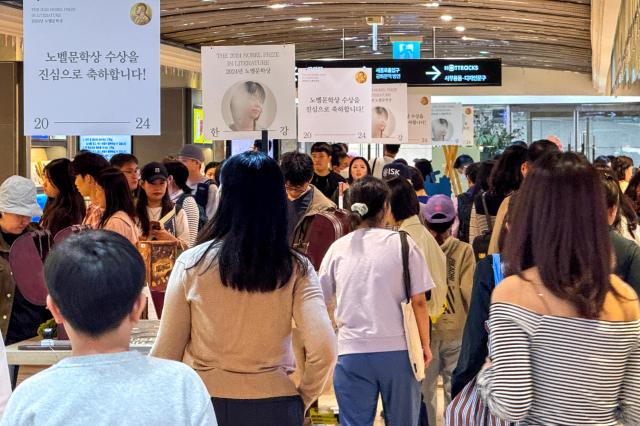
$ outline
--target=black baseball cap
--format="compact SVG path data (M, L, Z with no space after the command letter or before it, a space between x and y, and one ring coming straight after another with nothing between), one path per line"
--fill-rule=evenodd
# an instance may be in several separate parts
M167 170L165 166L161 163L157 162L151 162L143 167L141 171L141 179L147 182L152 182L159 179L168 180L169 175Z

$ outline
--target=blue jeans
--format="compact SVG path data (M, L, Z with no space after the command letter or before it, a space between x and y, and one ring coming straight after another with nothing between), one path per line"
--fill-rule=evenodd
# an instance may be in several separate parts
M340 426L368 426L374 423L377 406L378 396L381 393L385 417L385 425L390 426L414 426L418 424L421 400L421 390L420 383L415 378L411 368L407 351L384 352L343 355L339 356L334 376L334 386L339 408Z

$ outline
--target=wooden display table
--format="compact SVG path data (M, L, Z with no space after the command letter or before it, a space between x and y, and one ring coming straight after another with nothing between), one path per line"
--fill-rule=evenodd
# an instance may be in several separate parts
M30 350L22 350L18 348L27 345L39 345L42 339L38 337L34 338L10 345L6 347L6 353L13 386L15 388L16 381L20 366L50 366L65 358L72 356L72 350L62 350L43 346L42 349ZM137 327L132 330L130 348L146 354L150 352L158 332L159 324L159 320L141 320Z

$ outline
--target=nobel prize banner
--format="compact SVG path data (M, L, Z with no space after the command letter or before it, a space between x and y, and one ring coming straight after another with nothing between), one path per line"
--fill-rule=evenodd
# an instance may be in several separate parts
M290 139L296 132L295 75L295 45L262 45L258 46L226 46L202 48L202 71L205 139L259 139L261 130L268 130L270 139Z
M455 145L463 145L463 113L461 104L453 103L448 104L432 104L432 142L433 146Z
M342 142L347 143L371 143L372 117L372 81L370 68L300 68L298 72L298 141L303 142L315 142L322 141L332 143Z
M430 144L432 136L431 124L431 100L429 96L421 93L410 93L408 95L408 121L409 143L414 144Z
M474 146L474 107L470 106L463 106L463 146Z
M403 83L397 84L377 84L372 86L372 138L374 143L389 144L395 144L408 143L408 123L405 117L407 117L407 85Z
M101 0L25 0L23 9L24 29L24 131L26 135L94 135L99 134L160 135L160 1Z

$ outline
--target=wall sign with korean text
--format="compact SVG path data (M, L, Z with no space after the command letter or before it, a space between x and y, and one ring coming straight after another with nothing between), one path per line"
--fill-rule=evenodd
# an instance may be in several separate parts
M295 45L260 45L258 46L226 46L202 48L202 69L205 137L209 139L255 139L260 137L261 131L267 130L271 139L287 139L296 134L295 75Z
M372 117L372 97L371 70L364 68L327 68L321 69L309 68L298 70L298 141L303 142L318 142L371 143Z
M409 143L414 144L430 144L432 139L431 104L431 99L423 90L417 89L408 92L408 121Z
M23 9L24 29L24 129L26 135L94 135L99 134L160 135L160 1L101 0L25 0Z

